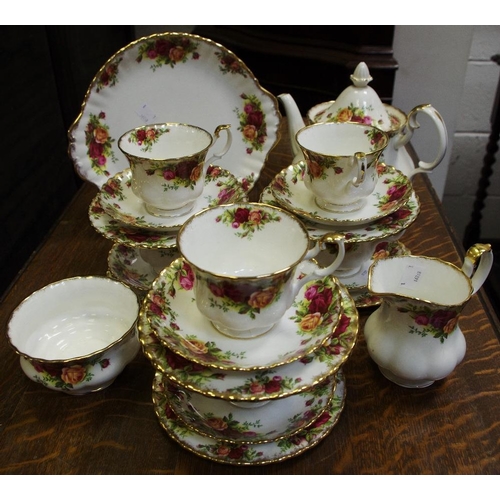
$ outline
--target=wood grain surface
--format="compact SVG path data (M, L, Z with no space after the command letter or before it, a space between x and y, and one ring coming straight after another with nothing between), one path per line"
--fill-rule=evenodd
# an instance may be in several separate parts
M304 454L278 464L240 467L220 464L196 456L172 441L157 421L151 399L151 388L154 370L141 352L108 389L84 396L72 396L49 390L27 378L21 370L18 358L5 339L6 326L12 310L29 294L47 284L70 276L103 275L107 272L107 255L112 245L92 228L87 215L89 203L98 190L94 185L85 184L55 227L3 299L0 310L0 323L4 334L0 340L0 474L352 474L498 474L500 470L500 351L498 321L485 294L481 290L465 307L460 324L467 341L467 351L464 360L449 377L424 389L405 389L386 380L369 357L363 335L364 322L373 309L361 309L359 341L344 367L347 391L345 408L330 435ZM413 254L435 256L461 266L463 254L427 178L417 174L414 184L422 206L421 214L401 239ZM291 157L286 131L283 127L283 139L273 152L251 196L255 200L274 174L289 164Z

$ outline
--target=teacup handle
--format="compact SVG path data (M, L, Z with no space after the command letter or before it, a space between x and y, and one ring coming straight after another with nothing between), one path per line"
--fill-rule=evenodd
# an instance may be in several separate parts
M357 175L352 181L353 186L358 187L362 185L365 180L366 173L367 167L367 162L366 155L361 152L357 152L351 159L354 164L356 164L356 169Z
M475 294L481 287L487 278L493 265L493 253L490 244L484 244L476 243L467 250L463 265L462 270L471 280L473 290L472 294Z
M431 104L425 104L414 107L408 115L407 123L403 131L395 138L394 149L397 150L408 143L412 137L414 130L420 127L417 118L418 113L421 112L429 116L435 125L439 142L437 155L432 162L419 161L418 166L410 173L409 178L418 173L431 172L442 160L446 153L448 142L448 136L446 127L443 119L437 110Z
M302 273L298 279L294 281L294 295L296 295L299 291L307 282L333 274L341 264L345 255L345 239L343 235L336 233L327 233L319 239L314 241L314 245L307 253L302 264L306 264L310 265L312 263L311 259L318 255L320 251L324 250L327 244L336 244L338 249L336 257L332 263L325 267L322 267L315 263L313 268L310 270ZM299 271L302 266L299 264Z
M229 123L224 125L220 125L215 128L214 135L215 139L212 145L219 139L221 131L225 131L227 135L226 142L223 149L218 153L213 154L209 159L205 161L205 168L209 166L214 160L222 158L226 154L230 148L232 143L232 136L230 128L231 126Z

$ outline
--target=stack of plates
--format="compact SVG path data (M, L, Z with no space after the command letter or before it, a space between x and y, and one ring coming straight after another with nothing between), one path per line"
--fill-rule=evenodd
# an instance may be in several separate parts
M115 242L108 257L109 272L111 276L139 290L146 290L162 269L179 256L176 247L177 232L185 221L197 212L205 208L225 203L247 201L247 195L240 182L229 172L219 167L210 166L208 170L203 193L196 203L192 211L184 215L173 217L157 217L150 214L145 210L143 202L133 192L131 186L131 170L127 169L117 174L103 184L98 193L92 201L89 208L89 218L92 225L102 236Z
M368 270L374 259L410 253L408 249L398 241L404 232L416 219L420 211L420 203L408 177L394 167L378 164L379 177L375 190L368 198L366 204L360 209L352 212L334 213L321 208L316 204L314 195L307 188L303 179L306 167L305 162L300 162L284 169L276 175L273 181L262 193L260 201L282 207L298 216L305 224L311 237L316 238L333 231L345 235L347 245L372 241L378 242L375 252L356 275L346 278L338 277L342 284L346 286L355 301L357 307L373 306L380 303L380 299L369 294L367 288Z
M348 358L357 340L359 319L355 305L346 288L334 278L327 277L307 285L279 323L269 332L257 338L240 340L227 337L218 332L197 310L193 290L194 276L187 263L179 257L161 272L143 301L139 322L139 337L145 354L157 370L153 382L153 400L160 423L171 437L182 446L196 454L211 460L238 465L248 465L278 462L297 455L313 447L332 431L342 412L346 395L345 383L341 368ZM308 309L307 287L317 285L330 289L335 300L324 314L322 325L310 330L298 328L304 311Z

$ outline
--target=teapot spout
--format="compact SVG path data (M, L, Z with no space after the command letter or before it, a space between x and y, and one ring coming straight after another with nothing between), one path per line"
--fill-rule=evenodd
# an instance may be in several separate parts
M305 124L300 111L296 103L290 94L281 94L277 97L283 105L287 118L292 151L294 155L294 164L305 160L304 156L295 138L297 132L305 126Z

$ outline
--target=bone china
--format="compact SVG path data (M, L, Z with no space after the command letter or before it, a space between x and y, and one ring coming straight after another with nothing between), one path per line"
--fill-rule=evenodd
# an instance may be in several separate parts
M234 338L251 338L268 332L282 317L304 285L315 279L331 275L340 264L344 256L343 236L333 233L327 234L319 240L312 243L304 226L295 216L279 208L259 203L239 203L209 208L195 215L181 227L177 240L177 246L180 253L193 270L196 278L194 288L197 309L222 333ZM338 246L338 256L327 268L317 266L299 276L304 264L319 253L329 243Z
M90 276L71 278L52 283L30 295L15 309L8 324L7 337L12 347L20 356L21 367L28 377L50 389L78 395L103 389L111 384L138 352L140 347L135 328L139 310L138 300L134 292L122 283L103 277Z
M380 155L387 145L388 141L387 135L378 129L367 125L350 123L320 123L301 128L294 136L304 157L307 166L304 178L305 185L315 196L316 203L319 207L332 212L351 212L364 206L366 199L374 190L378 180L376 165Z
M368 285L369 293L382 297L382 304L367 320L364 331L368 352L386 378L401 386L411 388L426 387L450 374L463 359L466 351L466 342L459 325L459 316L472 295L478 291L488 276L493 262L493 255L490 245L477 244L468 249L462 269L442 260L423 256L412 256L390 257L379 260L372 265L369 272Z
M387 132L390 140L388 145L382 153L381 160L400 169L410 178L416 173L432 171L444 158L448 144L448 134L443 118L431 104L416 105L407 115L397 108L387 104L383 104L374 90L367 84L372 80L365 62L360 62L351 78L353 85L346 88L338 97L336 101L330 101L318 104L307 112L307 123L340 123L349 122L369 124ZM416 117L421 113L428 117L433 125L438 142L438 147L433 160L429 162L419 161L417 169L413 166L413 162L408 157L404 147L412 138L415 130L420 127ZM294 139L296 133L305 125L301 112L290 94L281 94L278 98L283 104L288 120L293 151L295 156L295 163L302 159L300 151Z
M232 138L229 125L218 125L214 132L215 139L205 130L194 125L178 123L162 123L138 127L123 134L118 141L118 145L130 164L132 175L132 192L143 201L147 212L155 216L164 217L176 217L190 212L203 191L207 170L211 162L224 156L230 148ZM222 131L226 131L226 142L221 149L206 160L208 151L218 139Z

